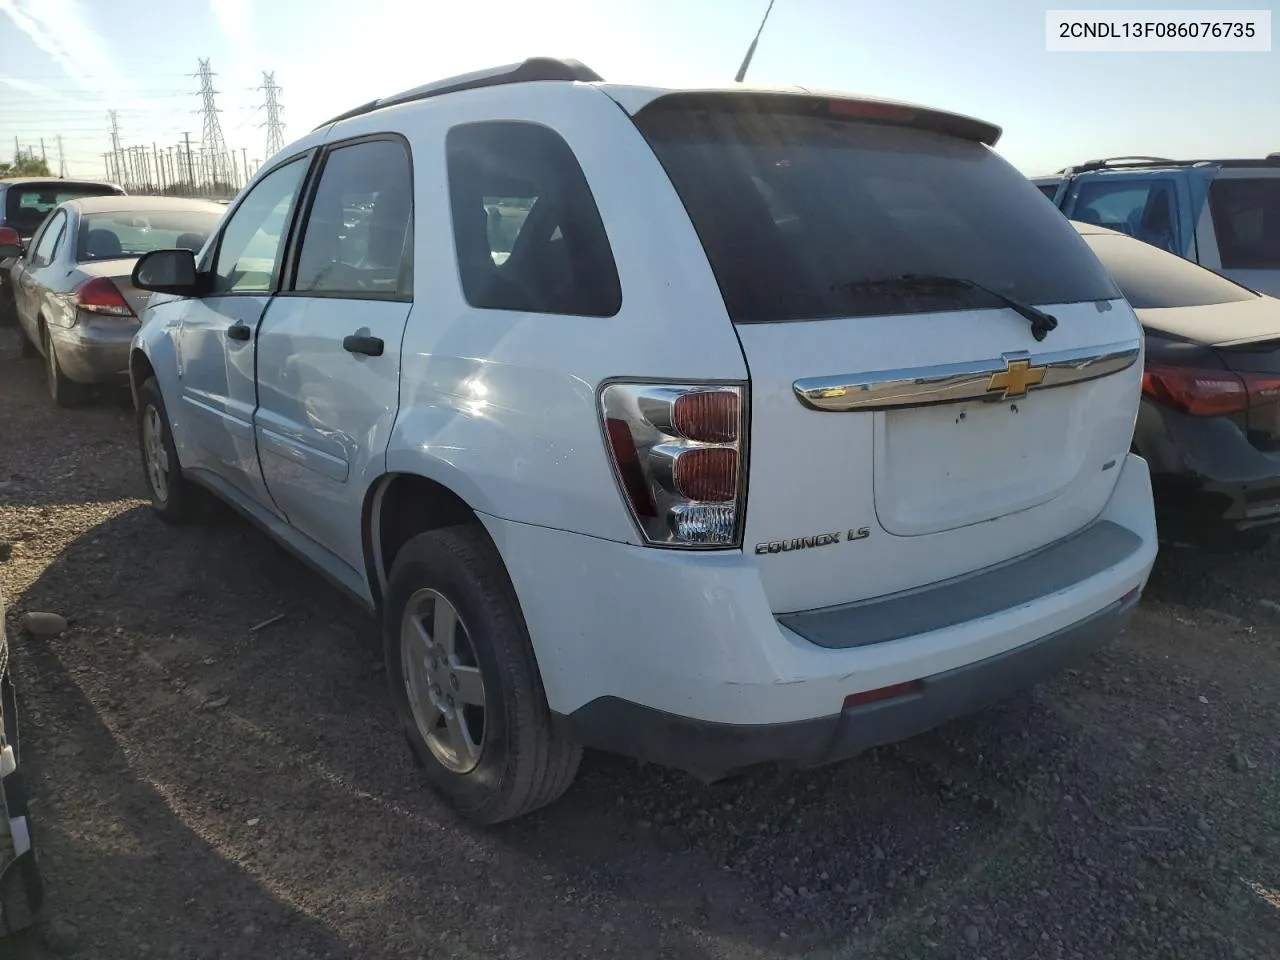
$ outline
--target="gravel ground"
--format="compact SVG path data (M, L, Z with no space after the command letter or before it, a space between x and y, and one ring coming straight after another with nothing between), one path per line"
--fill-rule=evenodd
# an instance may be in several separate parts
M678 774L589 754L575 788L553 809L489 832L460 825L427 792L392 721L369 621L281 550L227 512L205 528L167 529L145 507L131 416L122 397L79 412L56 412L44 393L40 364L15 360L11 348L0 357L0 543L12 546L0 572L10 611L48 901L44 929L0 947L4 958L186 958L634 957L639 958L1272 958L1280 955L1280 597L1272 577L1280 550L1224 559L1168 546L1132 627L1113 647L1049 684L930 735L817 772L760 775L708 788ZM60 612L71 627L54 640L21 636L16 618L27 609Z

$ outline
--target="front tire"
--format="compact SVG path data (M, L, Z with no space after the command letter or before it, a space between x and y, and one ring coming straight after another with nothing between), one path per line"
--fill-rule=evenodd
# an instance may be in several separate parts
M396 556L390 575L384 612L385 661L395 710L430 785L457 813L478 824L493 824L513 819L553 802L570 787L581 759L581 748L554 728L523 617L499 555L479 524L443 528L411 538Z
M152 509L163 521L176 525L202 519L208 511L209 496L204 490L185 478L182 473L162 395L156 380L149 377L138 390L137 421L140 452Z

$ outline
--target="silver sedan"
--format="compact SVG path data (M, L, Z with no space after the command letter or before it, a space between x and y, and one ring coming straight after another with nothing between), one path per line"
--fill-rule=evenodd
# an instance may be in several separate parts
M127 382L128 351L148 295L131 286L131 273L138 256L159 248L188 248L197 253L227 208L209 201L162 197L112 196L77 198L55 206L9 273L25 355L45 358L50 394L59 406L77 406L88 400L95 385Z

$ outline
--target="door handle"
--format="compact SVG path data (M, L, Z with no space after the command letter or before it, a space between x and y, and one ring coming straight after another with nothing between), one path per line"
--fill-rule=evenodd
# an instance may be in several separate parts
M251 336L251 328L243 322L237 322L226 329L226 336L232 340L243 341L248 341Z
M360 354L373 357L382 356L384 349L384 341L380 338L366 335L354 334L343 338L343 349L354 354Z

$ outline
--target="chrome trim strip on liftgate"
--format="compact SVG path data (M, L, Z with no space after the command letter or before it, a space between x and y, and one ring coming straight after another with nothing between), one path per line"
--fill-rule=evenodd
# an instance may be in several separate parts
M1005 353L1000 358L914 368L808 378L795 381L792 388L802 405L818 411L866 411L982 400L997 401L1025 396L1028 391L1076 384L1121 372L1136 363L1142 345L1137 339L1100 346L1032 355L1025 351Z

